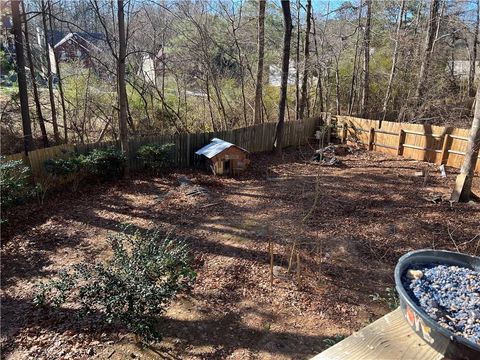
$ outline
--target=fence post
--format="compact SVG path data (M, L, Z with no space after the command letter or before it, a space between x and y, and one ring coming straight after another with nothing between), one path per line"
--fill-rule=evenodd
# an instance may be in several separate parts
M331 139L331 113L327 113L326 116L327 135L327 144L330 143Z
M373 150L374 140L375 130L372 126L370 129L369 135L369 139L368 146L369 151L371 151Z
M400 129L398 137L399 137L397 148L397 153L398 155L402 155L403 153L403 149L404 149L403 145L405 141L405 133L403 129Z
M190 133L187 133L187 143L186 147L187 157L187 167L190 167L191 161L191 140Z
M446 164L448 160L448 153L450 142L450 136L449 134L445 134L443 143L442 148L440 163L440 165L442 164Z
M347 142L348 128L348 124L346 123L344 123L342 129L342 143L346 143Z

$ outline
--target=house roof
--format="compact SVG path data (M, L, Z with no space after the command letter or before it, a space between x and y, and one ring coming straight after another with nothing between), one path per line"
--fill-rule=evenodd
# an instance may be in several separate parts
M195 154L199 155L203 155L210 159L227 149L231 147L236 147L248 153L248 151L236 145L226 141L217 138L213 138L209 144L196 151Z
M96 43L103 40L103 35L99 33L86 33L72 32L65 35L62 33L58 32L52 34L54 34L54 40L56 36L58 41L54 41L54 47L55 48L56 48L64 43L70 39L76 41L78 44L77 38L81 38L82 39L89 44L94 47L97 47ZM58 39L59 35L64 35L60 39L59 37Z

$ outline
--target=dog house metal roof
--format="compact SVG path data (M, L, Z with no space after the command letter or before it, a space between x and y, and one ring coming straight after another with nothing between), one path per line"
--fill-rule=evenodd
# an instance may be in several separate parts
M236 145L226 141L217 138L213 138L209 144L196 151L195 154L199 155L203 155L210 159L219 154L225 150L233 146L238 148L248 153L248 151Z

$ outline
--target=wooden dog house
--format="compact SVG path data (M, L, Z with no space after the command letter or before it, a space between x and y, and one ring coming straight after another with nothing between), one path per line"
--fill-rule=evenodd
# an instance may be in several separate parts
M250 161L248 158L249 152L246 150L234 144L214 137L209 144L196 151L195 154L207 157L210 167L215 175L233 175L245 170Z

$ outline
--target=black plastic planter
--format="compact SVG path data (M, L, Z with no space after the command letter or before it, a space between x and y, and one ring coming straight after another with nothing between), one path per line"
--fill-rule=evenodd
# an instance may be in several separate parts
M400 308L407 322L414 331L426 342L433 348L441 354L450 359L472 360L476 360L480 359L480 346L457 335L442 327L423 310L411 297L404 287L402 278L408 269L415 265L426 264L449 265L459 266L472 269L480 272L480 258L464 254L454 252L437 250L420 250L407 253L400 258L395 269L395 279L396 287L400 300Z

